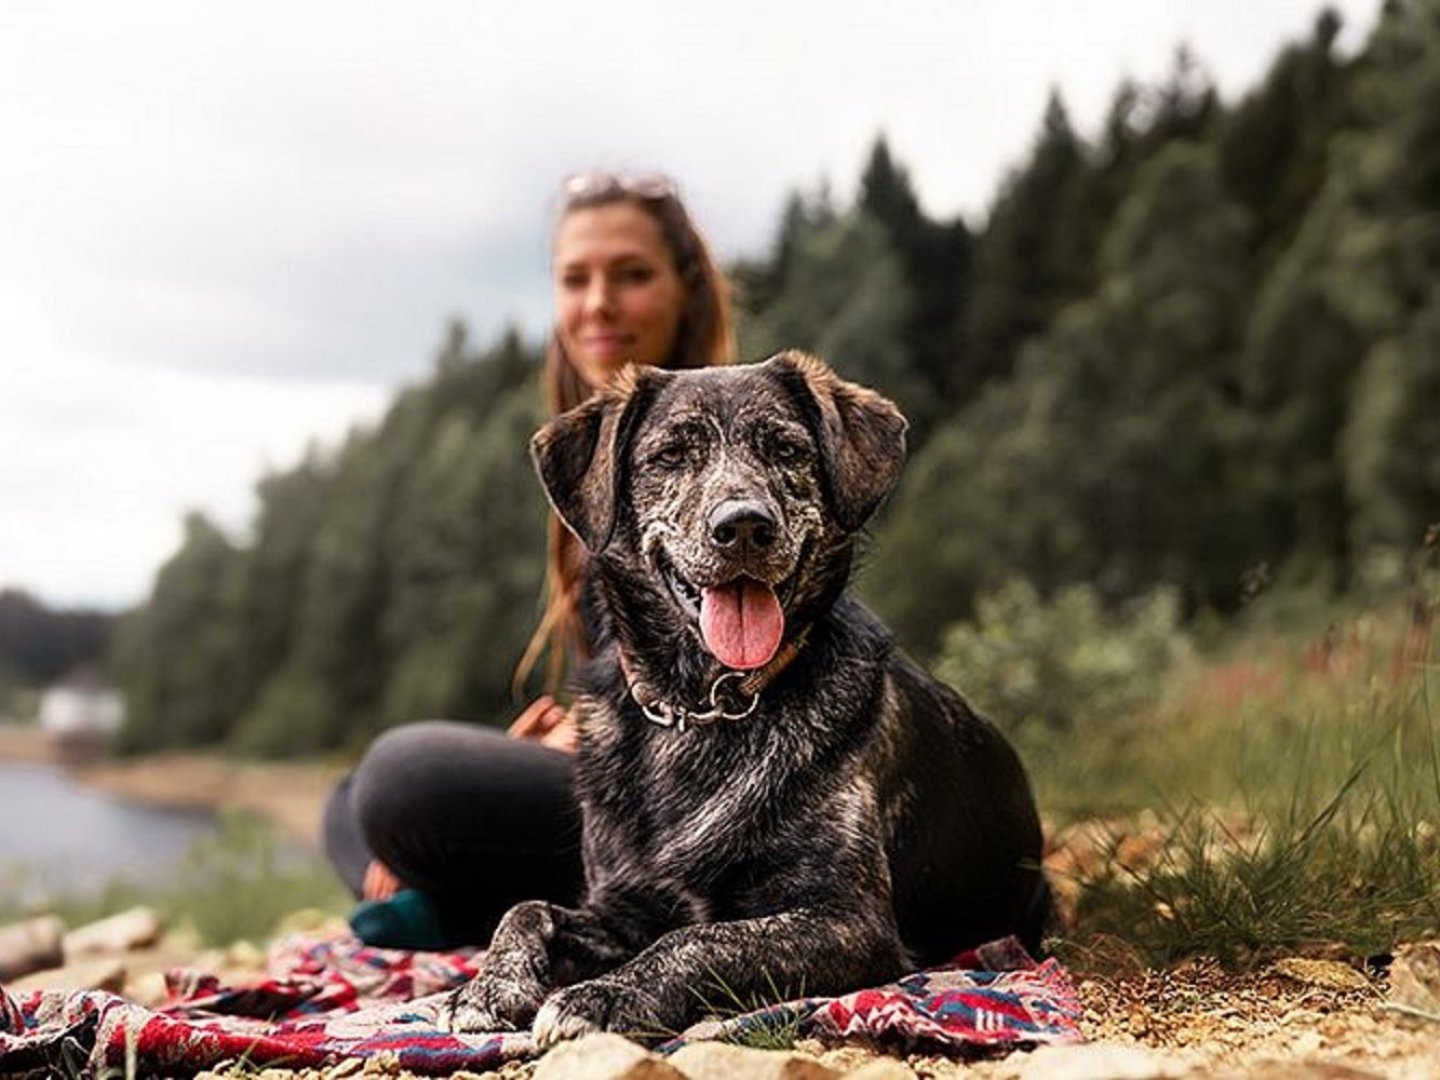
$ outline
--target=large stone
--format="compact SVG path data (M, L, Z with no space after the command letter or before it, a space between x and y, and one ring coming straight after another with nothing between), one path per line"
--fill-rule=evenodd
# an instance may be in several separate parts
M814 1058L794 1051L767 1051L718 1042L707 1041L688 1044L670 1056L669 1062L690 1080L833 1080L840 1075Z
M842 1080L916 1080L916 1072L903 1062L895 1058L887 1057L878 1057L850 1071L844 1073Z
M63 967L31 974L10 984L7 988L21 995L38 990L71 992L76 991L101 990L118 993L123 989L126 978L126 968L123 962L117 958L102 958L68 964Z
M846 1080L915 1080L916 1071L897 1057L881 1055L873 1046L844 1043L829 1046L816 1039L796 1040L795 1049L818 1060L821 1064L838 1073Z
M47 915L0 927L0 983L4 983L37 971L58 967L63 963L62 939L65 927L59 918Z
M1440 1016L1440 941L1431 940L1401 946L1397 951L1389 971L1390 992L1389 997L1390 1002L1404 1009L1417 1011L1433 1016Z
M1270 969L1276 974L1303 985L1335 991L1366 991L1372 989L1372 984L1364 974L1348 964L1328 959L1314 959L1302 957L1288 957L1274 963Z
M683 1080L682 1074L664 1059L619 1035L600 1033L585 1036L572 1042L561 1043L539 1061L532 1080Z
M1188 1069L1177 1062L1140 1047L1115 1043L1092 1043L1079 1045L1058 1045L1042 1046L1032 1053L1020 1072L1020 1080L1155 1080L1183 1075Z
M1232 1072L1220 1072L1211 1074L1211 1080L1385 1080L1385 1074L1354 1068L1340 1063L1322 1062L1263 1062L1248 1065L1245 1069Z
M152 909L143 906L130 909L74 930L64 936L64 951L67 962L88 957L115 955L154 944L159 938L162 927L159 917Z

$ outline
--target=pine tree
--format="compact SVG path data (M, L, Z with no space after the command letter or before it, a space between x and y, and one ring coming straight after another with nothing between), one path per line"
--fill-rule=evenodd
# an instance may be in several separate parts
M1058 91L1051 95L1039 135L1026 165L1006 179L976 245L972 292L966 316L963 356L955 384L957 400L967 402L989 381L1010 374L1023 341L1042 331L1061 304L1081 294L1086 276L1073 237L1067 234L1065 223L1075 221L1076 202L1085 172L1084 147L1073 129Z
M1344 123L1347 88L1346 69L1334 52L1341 21L1329 8L1318 17L1310 41L1284 48L1259 88L1244 98L1222 123L1219 146L1227 189L1249 209L1256 224L1254 239L1263 260L1268 263L1291 241L1308 206L1317 194L1325 176L1327 147Z
M1328 148L1326 178L1263 286L1247 336L1245 386L1247 403L1258 419L1255 458L1267 479L1266 501L1276 551L1282 552L1292 575L1343 585L1373 542L1401 543L1393 523L1425 517L1422 505L1405 511L1398 505L1424 491L1424 484L1402 483L1384 494L1367 486L1397 472L1377 463L1420 450L1427 442L1372 445L1374 439L1414 440L1418 434L1400 411L1386 404L1382 384L1412 381L1396 364L1418 362L1415 343L1427 340L1425 316L1440 263L1440 1L1415 0L1390 6L1346 77L1347 126ZM1412 384L1424 386L1427 378L1417 368Z
M786 287L769 308L743 325L741 338L743 354L760 357L785 348L800 348L821 355L844 376L874 387L894 398L914 424L925 425L939 405L917 372L906 341L915 305L899 254L878 221L853 210L820 226L806 229L796 240L788 269Z
M956 398L962 348L961 323L969 299L973 238L963 219L937 223L922 211L907 171L893 160L884 136L877 138L861 178L858 209L882 226L899 258L914 303L903 335L915 374L933 400L947 404ZM911 446L923 445L929 421L928 413L921 424L912 424Z
M236 666L237 626L235 596L238 553L227 537L202 514L192 513L186 517L183 541L177 553L160 568L149 602L122 623L117 644L117 668L127 701L126 724L119 737L122 750L151 750L165 747L213 744L225 738L236 719L240 691Z
M1234 365L1245 302L1246 216L1225 197L1212 148L1178 141L1142 170L1107 236L1100 261L1101 285L1096 296L1065 308L1048 329L1025 346L1015 379L990 385L975 404L944 425L917 458L880 538L865 592L911 646L925 654L935 649L946 624L964 615L979 588L1018 575L1046 590L1084 580L1115 600L1164 583L1182 586L1192 598L1219 604L1234 598L1247 555L1234 501L1236 394Z

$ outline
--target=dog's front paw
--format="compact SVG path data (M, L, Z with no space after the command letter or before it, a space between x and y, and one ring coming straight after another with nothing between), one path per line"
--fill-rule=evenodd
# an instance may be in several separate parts
M667 1033L659 1029L654 1013L655 1002L650 996L614 978L599 978L571 986L553 993L542 1005L534 1020L533 1036L537 1046L543 1049L563 1040L576 1038L595 1031L608 1031L643 1040L657 1038Z
M537 1011L539 993L514 981L482 972L447 998L441 1009L439 1020L441 1028L456 1033L478 1033L519 1030L528 1024Z

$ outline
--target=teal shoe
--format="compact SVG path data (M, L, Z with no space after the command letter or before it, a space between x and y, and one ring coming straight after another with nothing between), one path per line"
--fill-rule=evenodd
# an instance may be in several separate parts
M438 915L428 898L418 890L402 889L387 900L361 902L350 916L349 923L356 935L368 945L385 948L434 951L454 946L444 932Z

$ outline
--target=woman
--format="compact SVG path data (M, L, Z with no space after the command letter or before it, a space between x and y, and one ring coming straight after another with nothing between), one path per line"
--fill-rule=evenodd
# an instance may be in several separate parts
M439 720L407 725L383 734L331 797L323 823L327 853L362 903L351 924L370 943L415 948L485 943L502 913L518 901L538 898L573 904L583 890L578 811L571 786L575 726L549 692L528 705L505 736L491 729ZM546 405L552 416L580 404L629 362L691 369L730 361L732 338L726 283L668 178L586 173L568 179L552 246L555 324L542 371ZM548 655L546 687L554 692L568 664L588 658L602 631L584 600L584 551L553 514L549 517L545 612L515 675L521 685L542 655Z

